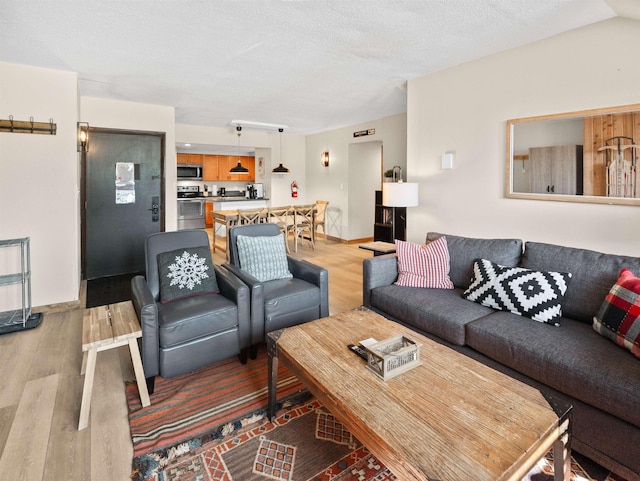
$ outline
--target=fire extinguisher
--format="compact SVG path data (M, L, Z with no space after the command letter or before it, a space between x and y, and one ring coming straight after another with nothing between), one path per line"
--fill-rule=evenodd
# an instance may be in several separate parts
M296 181L294 180L291 184L291 195L293 198L297 198L298 196L298 187Z

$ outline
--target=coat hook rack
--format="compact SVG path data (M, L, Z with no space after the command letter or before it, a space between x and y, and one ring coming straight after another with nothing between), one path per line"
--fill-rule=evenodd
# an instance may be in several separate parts
M51 117L48 122L35 122L32 116L28 121L16 121L13 119L13 115L9 115L9 119L4 119L0 120L0 132L18 133L41 134L57 135L57 126Z

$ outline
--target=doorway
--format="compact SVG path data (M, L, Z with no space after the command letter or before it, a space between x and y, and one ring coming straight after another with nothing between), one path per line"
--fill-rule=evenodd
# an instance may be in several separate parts
M349 221L347 239L352 240L368 239L373 238L374 233L375 207L375 191L380 189L381 181L383 145L381 141L369 141L371 142L354 143L349 145L348 180L348 217Z
M88 281L87 298L89 302L89 287L91 282L100 280L96 289L113 290L116 297L131 295L127 282L133 275L145 272L144 240L150 234L164 230L164 158L165 133L95 129L90 129L89 151L83 155L82 164L83 179L82 188L82 275ZM102 303L120 302L104 298Z

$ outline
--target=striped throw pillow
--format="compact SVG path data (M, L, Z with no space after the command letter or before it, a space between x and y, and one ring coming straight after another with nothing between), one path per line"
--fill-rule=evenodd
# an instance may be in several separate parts
M632 352L636 357L640 358L640 279L627 269L622 269L618 279L607 295L597 315L593 320L593 329L598 333Z
M395 240L398 263L398 278L395 284L401 286L447 289L453 289L454 285L449 277L450 261L446 238L444 236L426 245L422 245L411 242Z

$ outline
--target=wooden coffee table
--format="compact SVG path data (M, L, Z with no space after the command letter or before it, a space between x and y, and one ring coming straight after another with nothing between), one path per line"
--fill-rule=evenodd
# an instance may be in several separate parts
M570 480L570 454L569 407L556 414L539 391L368 310L357 309L267 334L269 360L269 417L274 417L278 361L283 360L290 370L356 437L401 480L483 481L506 480L521 480L550 449L554 449L555 481ZM379 341L401 333L421 344L420 353L422 364L390 380L383 381L367 368L365 362L348 349L346 345L371 337Z

